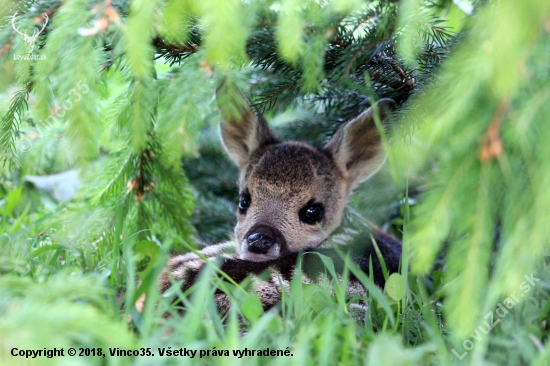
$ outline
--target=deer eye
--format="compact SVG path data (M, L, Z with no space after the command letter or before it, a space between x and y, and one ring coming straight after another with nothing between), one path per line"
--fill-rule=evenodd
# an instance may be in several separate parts
M300 220L306 224L313 225L321 221L323 217L324 213L324 206L319 203L314 203L312 199L305 207L300 210L299 215Z
M247 209L250 207L251 203L251 198L249 194L247 193L243 193L239 195L239 199L238 206L239 210L241 213L242 214L246 213Z

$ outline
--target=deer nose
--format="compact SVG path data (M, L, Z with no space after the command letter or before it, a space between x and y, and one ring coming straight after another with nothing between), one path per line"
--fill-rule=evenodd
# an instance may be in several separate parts
M268 228L263 227L258 229L247 237L248 250L251 252L261 254L266 254L276 241L274 233Z

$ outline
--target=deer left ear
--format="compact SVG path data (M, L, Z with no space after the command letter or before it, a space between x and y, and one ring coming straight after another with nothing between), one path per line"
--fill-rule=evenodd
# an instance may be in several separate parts
M218 88L216 95L221 114L220 129L221 139L226 151L241 170L247 165L252 154L272 144L279 143L278 139L271 130L268 123L262 115L253 111L245 97L229 83L222 83Z
M386 119L389 114L395 109L395 102L391 99L382 99L362 113L354 119L343 124L338 130L329 142L325 145L324 149L332 155L336 164L343 174L347 182L350 191L360 183L368 179L376 173L381 167L385 161L387 155L383 152L381 137L375 123L375 113L378 113L382 122Z

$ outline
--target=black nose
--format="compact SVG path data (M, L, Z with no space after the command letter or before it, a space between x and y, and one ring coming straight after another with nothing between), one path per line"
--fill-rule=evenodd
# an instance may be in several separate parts
M251 234L247 238L248 250L254 253L262 254L266 254L276 241L274 232L266 227L259 227Z

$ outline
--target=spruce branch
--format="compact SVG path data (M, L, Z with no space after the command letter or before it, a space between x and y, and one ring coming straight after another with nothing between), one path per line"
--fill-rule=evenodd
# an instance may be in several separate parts
M48 18L51 19L57 10L63 5L64 1L65 0L61 0L57 3L56 3L52 6L51 7L41 11L40 13L42 14L37 19L38 22L40 22L44 20L44 14L47 15ZM47 33L47 28L49 27L46 27L46 31Z
M152 42L153 46L160 52L160 51L172 53L182 54L182 53L186 55L197 52L200 49L197 43L179 43L167 42L159 37L155 37Z
M118 166L118 170L114 174L108 183L104 187L97 195L97 199L98 203L104 203L109 199L111 195L118 191L124 186L124 182L128 179L132 165L133 158L132 154L128 154L122 160L117 158L117 163L114 165Z
M275 90L269 94L266 98L258 102L253 104L253 106L261 111L265 110L266 108L269 109L269 106L275 103L279 95L291 88L295 88L298 84L299 78L281 85L277 86Z
M27 86L23 89L15 92L8 110L2 118L0 129L0 142L3 166L7 163L11 169L20 165L16 155L16 150L15 141L16 137L19 132L19 128L24 111L28 110L28 99L30 91L30 83L27 83Z
M379 54L375 57L379 61L389 64L394 71L401 77L401 82L399 87L395 87L391 85L390 86L397 90L404 88L406 88L406 92L412 91L415 87L415 83L413 79L409 78L409 77L403 69L396 61L395 59L384 55Z
M383 42L389 37L387 36L385 37L368 44L359 49L352 57L348 63L345 69L343 76L344 78L348 78L352 67L360 56L365 52L373 48Z

